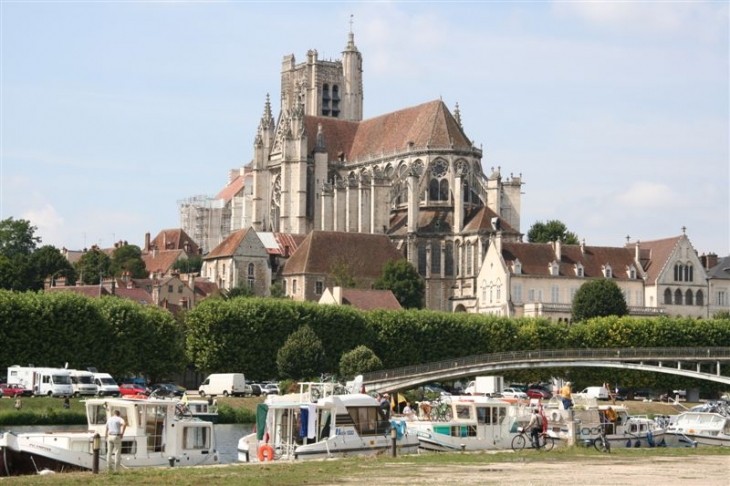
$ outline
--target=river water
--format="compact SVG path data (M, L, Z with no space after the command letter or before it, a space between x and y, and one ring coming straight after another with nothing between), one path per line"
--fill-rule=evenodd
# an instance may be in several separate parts
M249 434L253 431L253 424L217 424L215 427L215 433L217 441L217 450L219 451L222 463L232 463L237 461L237 448L238 440L243 436ZM61 425L57 426L4 426L3 431L11 431L15 433L38 432L61 430L85 430L88 428L84 425Z

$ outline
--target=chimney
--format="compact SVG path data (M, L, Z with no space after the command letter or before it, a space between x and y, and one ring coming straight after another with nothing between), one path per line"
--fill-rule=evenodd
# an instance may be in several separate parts
M149 232L145 233L145 251L149 251L150 249L150 236L151 236Z
M706 270L708 270L712 268L718 264L718 258L717 254L713 253L710 253L705 256L701 257Z
M558 239L554 242L554 247L556 259L557 262L560 263L562 259L562 254L561 241L562 240Z
M584 254L585 254L585 239L584 237L581 241L580 245L581 253Z
M342 287L336 286L337 287L333 287L333 289L332 293L336 304L338 305L342 305Z
M635 261L638 265L640 262L640 242L638 239L635 245L635 256L634 254Z

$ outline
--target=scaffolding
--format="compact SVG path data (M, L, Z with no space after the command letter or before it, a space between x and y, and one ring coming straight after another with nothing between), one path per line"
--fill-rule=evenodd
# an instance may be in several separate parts
M200 247L204 255L208 253L225 239L231 233L231 208L225 204L224 199L216 199L209 196L198 195L178 201L180 216L180 226Z

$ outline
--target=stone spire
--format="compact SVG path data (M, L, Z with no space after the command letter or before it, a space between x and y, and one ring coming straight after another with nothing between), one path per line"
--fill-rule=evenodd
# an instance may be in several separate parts
M326 152L326 148L324 135L321 123L319 123L317 129L316 139L315 152Z
M260 122L259 129L274 129L274 121L271 109L270 97L267 92L264 110L262 117Z
M461 127L463 129L461 118L459 105L457 101L455 108L454 115L454 117L460 128Z

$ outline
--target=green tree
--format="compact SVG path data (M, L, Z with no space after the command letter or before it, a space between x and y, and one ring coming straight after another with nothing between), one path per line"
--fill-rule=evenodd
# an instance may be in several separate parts
M190 257L177 260L172 266L173 270L175 270L180 273L199 273L202 267L203 260L201 256L195 255L190 256Z
M563 243L568 244L579 244L578 236L574 233L568 231L565 224L558 220L550 220L545 223L539 221L532 225L527 235L529 243L547 243L559 240Z
M35 277L35 282L34 289L42 289L46 278L52 279L51 286L58 278L65 277L67 285L74 285L76 281L76 274L74 269L70 262L61 253L58 249L50 245L45 245L33 252L30 258L30 264L33 269Z
M273 298L284 298L286 297L285 292L283 286L279 283L275 283L270 286L270 296Z
M360 374L378 370L382 368L382 362L371 349L363 345L361 345L343 354L339 365L340 375L346 378L350 379Z
M76 262L75 267L76 273L83 284L88 285L98 284L104 276L110 276L111 258L95 246L83 254L81 258Z
M116 277L120 277L127 272L133 278L146 278L149 274L142 257L141 249L135 245L124 244L116 248L113 252L111 260L110 269L111 274Z
M232 299L240 297L254 297L254 290L247 286L242 286L240 287L235 287L221 293L221 296L226 299Z
M314 332L307 324L292 333L277 353L277 366L279 373L282 378L286 378L299 379L319 375L323 370L325 363L325 351L321 341Z
M41 241L41 238L34 235L37 227L31 225L30 221L21 219L15 220L11 217L4 220L0 221L0 254L12 259L19 255L29 256L36 248Z
M384 265L382 276L375 283L375 289L391 290L402 307L419 309L424 307L425 293L425 283L416 270L406 259L399 260L390 260Z
M620 289L614 281L604 278L587 281L579 288L574 297L572 307L572 320L575 322L581 322L596 317L616 316L620 317L628 314L628 310L626 302Z

